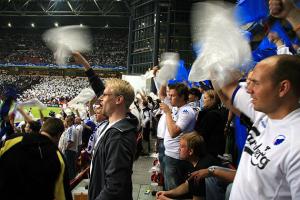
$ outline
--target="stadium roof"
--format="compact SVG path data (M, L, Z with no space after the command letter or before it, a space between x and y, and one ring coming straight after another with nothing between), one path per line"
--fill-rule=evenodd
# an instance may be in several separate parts
M130 9L129 0L1 0L0 7L0 28L18 28L31 27L31 24L35 24L34 27L39 28L46 28L53 27L53 24L57 23L60 25L66 25L83 24L91 27L100 28L128 28Z
M129 0L1 0L0 7L0 16L17 16L22 15L37 16L41 15L52 16L73 16L71 15L79 16L83 15L94 16L130 16Z

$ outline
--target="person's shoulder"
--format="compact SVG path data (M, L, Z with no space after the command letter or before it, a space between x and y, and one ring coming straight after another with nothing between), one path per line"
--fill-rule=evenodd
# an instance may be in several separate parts
M207 154L202 157L200 157L198 162L195 168L198 170L200 169L204 169L209 167L212 166L221 166L221 164L220 160L219 160L213 156L209 154Z
M10 149L15 146L21 144L23 140L25 134L15 134L8 136L5 140L0 142L0 156L1 156L5 153Z
M131 118L127 118L127 117L123 119L114 124L113 126L108 129L108 131L112 131L122 133L134 131L136 131L135 119Z
M187 114L191 115L195 115L195 112L192 107L187 104L185 105L181 107L180 106L179 112L182 114L186 114L189 115Z

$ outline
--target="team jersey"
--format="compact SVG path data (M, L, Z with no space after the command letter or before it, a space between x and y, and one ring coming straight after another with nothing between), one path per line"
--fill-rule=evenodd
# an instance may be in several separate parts
M233 98L234 106L241 110L245 114L253 120L253 126L249 132L246 143L244 147L240 162L233 185L230 197L231 200L264 199L278 199L282 200L289 199L300 199L300 141L299 137L300 123L300 109L294 110L282 119L278 120L270 119L266 114L255 111L249 94L247 94L245 88L240 88L235 94Z
M170 157L177 159L179 159L179 141L181 136L185 133L187 133L193 131L195 126L196 116L195 118L195 113L192 108L188 105L184 105L174 112L172 112L172 116L174 121L175 121L177 126L181 129L181 133L176 137L172 138L169 133L168 128L166 128L166 132L164 138L165 154Z

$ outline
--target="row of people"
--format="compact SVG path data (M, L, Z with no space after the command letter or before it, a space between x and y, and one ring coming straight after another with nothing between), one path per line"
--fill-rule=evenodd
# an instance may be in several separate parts
M2 29L0 33L1 34L0 47L2 50L0 53L0 58L1 62L8 63L21 63L44 64L54 64L55 62L54 58L50 50L46 46L42 40L42 35L45 30L33 29L29 32L23 29L12 29L14 30L6 29ZM126 50L128 37L126 31L102 30L98 30L96 31L92 31L94 49L89 53L87 55L89 62L95 65L126 66L127 51ZM35 38L34 40L31 38Z
M69 100L73 99L74 98L80 93L82 89L86 88L89 86L87 81L86 78L82 78L76 77L77 78L67 77L54 77L47 76L45 77L40 77L40 79L39 84L36 84L24 91L23 92L21 96L19 97L19 101L26 101L35 98L37 98L42 102L46 104L57 104L61 102L62 98Z

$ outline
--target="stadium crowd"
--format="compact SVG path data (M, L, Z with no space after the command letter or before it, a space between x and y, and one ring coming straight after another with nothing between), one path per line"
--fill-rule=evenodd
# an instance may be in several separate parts
M0 81L1 91L3 91L4 87L7 86L11 86L15 88L17 93L20 94L24 91L30 88L36 84L40 83L40 81L41 77L37 76L25 76L19 75L21 76L6 75L0 74Z
M46 65L55 64L55 61L53 57L53 53L49 50L45 44L42 39L42 33L47 30L34 29L30 29L30 33L27 29L19 29L10 30L1 29L0 32L1 37L0 40L0 46L1 50L0 55L0 59L1 63L15 63L26 64L30 63L35 64L42 64ZM117 31L106 29L108 30L99 30L92 32L93 42L92 41L93 50L86 55L90 63L94 65L121 66L126 66L127 50L127 33L123 31Z
M77 96L81 91L83 89L89 86L88 82L86 78L74 77L62 77L44 76L39 78L39 83L26 90L25 89L19 98L19 101L26 101L34 98L38 98L42 103L49 105L57 105L64 100L68 102Z

